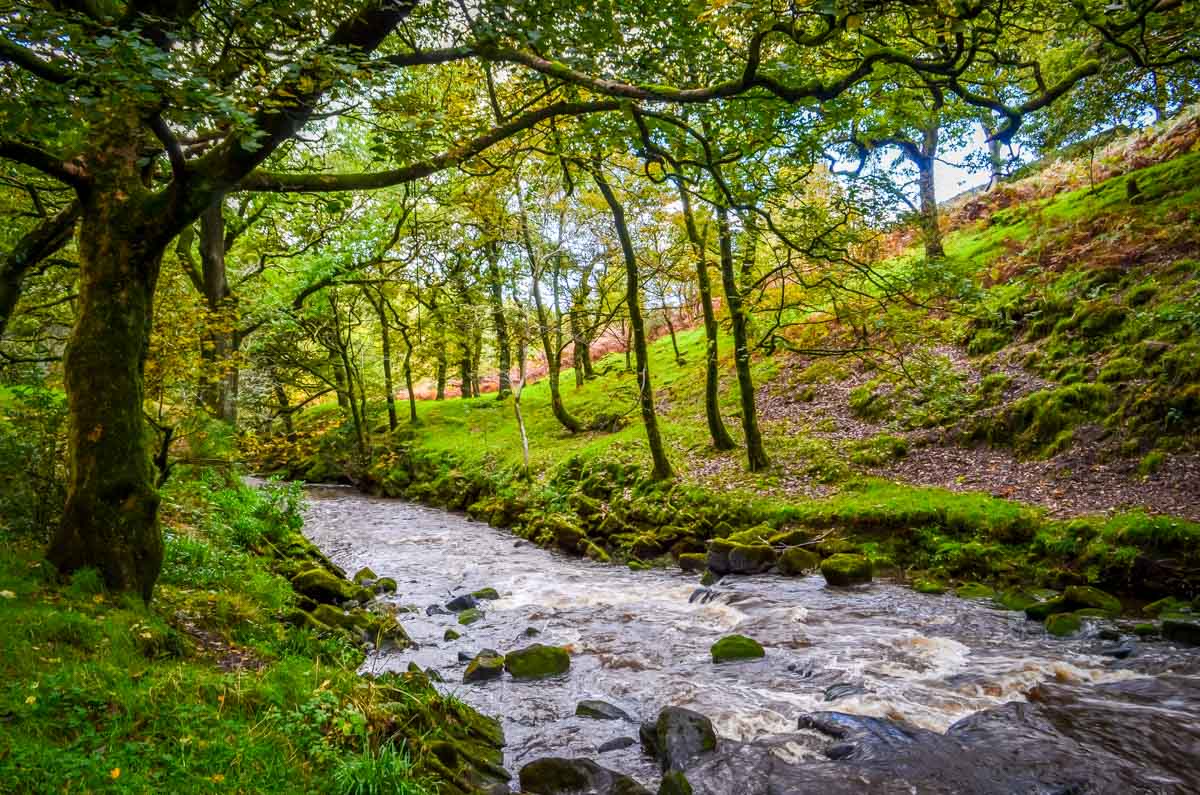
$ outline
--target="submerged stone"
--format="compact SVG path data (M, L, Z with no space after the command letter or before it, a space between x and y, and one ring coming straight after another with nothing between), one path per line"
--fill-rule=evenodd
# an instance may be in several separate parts
M820 564L820 557L814 552L801 547L791 547L781 552L778 558L778 567L781 574L788 576L801 575L817 569Z
M717 664L726 662L761 658L765 656L764 648L756 641L743 635L732 635L720 639L711 646L712 661Z
M576 716L585 717L602 720L619 720L632 721L631 717L627 713L616 706L600 700L583 700L578 703L575 713Z
M516 679L535 679L558 675L567 672L570 666L570 656L564 648L535 644L524 649L511 652L504 658L504 668Z
M870 582L872 578L872 566L870 562L865 556L853 554L841 553L832 556L822 561L820 569L822 574L829 585L841 587Z

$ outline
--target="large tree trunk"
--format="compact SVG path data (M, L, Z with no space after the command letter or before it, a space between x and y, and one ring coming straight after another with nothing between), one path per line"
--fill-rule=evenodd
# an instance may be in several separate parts
M673 471L666 453L657 422L645 334L639 299L640 286L637 262L626 223L623 207L598 168L593 171L593 177L610 208L623 255L626 273L626 298L636 361L641 411L653 464L652 477L658 481L673 478Z
M238 370L236 355L238 346L236 301L233 296L227 280L225 226L222 200L218 200L202 213L200 220L200 249L203 285L208 314L202 344L201 400L204 406L213 415L227 422L236 422L236 398L238 391Z
M712 299L712 291L704 242L698 233L687 190L681 180L678 185L687 234L696 258L696 275L703 315L706 340L705 371L705 403L706 417L711 440L715 449L724 451L735 449L736 443L726 428L720 413L719 392L718 326Z
M732 234L729 224L728 210L718 203L717 213L720 248L721 271L727 309L730 319L734 338L735 362L742 413L742 426L746 444L749 471L760 471L769 466L757 420L755 389L751 372L747 325L741 292L735 271L732 248Z
M498 399L503 399L511 393L511 363L510 342L504 308L503 283L499 265L499 252L493 242L488 247L490 295L494 329L496 339L498 374Z
M91 566L99 569L110 589L135 592L149 602L162 565L163 545L157 515L158 504L143 414L143 375L152 321L153 299L165 243L138 221L151 216L137 199L143 191L135 173L125 179L91 186L82 201L78 314L63 363L69 413L69 472L67 497L62 520L49 546L46 557L64 573Z
M939 137L938 116L935 115L928 127L924 130L919 155L916 159L918 174L921 223L925 251L927 259L937 259L945 257L941 237L939 213L935 183L935 166Z

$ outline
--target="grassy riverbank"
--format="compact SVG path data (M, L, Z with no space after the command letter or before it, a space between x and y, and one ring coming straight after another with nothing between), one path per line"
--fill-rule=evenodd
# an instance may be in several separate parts
M812 357L780 350L752 362L765 441L774 466L762 473L745 472L741 451L717 452L708 443L703 400L703 330L686 330L651 344L650 363L662 431L679 477L669 484L648 481L648 454L636 405L636 381L621 353L597 363L597 376L577 387L569 370L562 386L567 409L586 424L619 416L617 431L567 434L552 417L546 382L527 386L521 400L530 447L530 472L522 472L521 441L511 399L419 401L419 423L388 433L381 405L372 405L372 457L363 464L336 403L312 407L298 418L299 439L258 442L254 455L265 465L310 480L350 477L381 492L461 509L543 544L634 565L673 565L714 539L811 545L823 555L859 551L884 570L940 588L981 581L1005 588L1099 586L1138 601L1200 594L1200 526L1194 496L1200 485L1200 387L1199 195L1191 175L1197 164L1195 117L1184 125L1129 146L1144 167L1090 183L1082 171L1043 173L955 205L948 213L947 259L933 268L901 254L880 268L909 279L919 303L898 303L872 322L882 356ZM848 339L849 327L831 322L799 327L790 340L795 347L832 347ZM728 338L722 337L721 413L736 432L739 412ZM1122 149L1112 163L1130 159Z
M80 571L64 585L41 558L42 540L0 528L0 790L15 792L243 792L448 793L468 791L466 770L447 749L467 745L476 756L498 759L499 725L435 690L421 673L365 679L356 673L364 652L343 633L294 625L298 598L279 570L282 556L263 552L303 543L295 536L300 526L297 489L276 487L260 492L211 472L180 472L163 495L167 561L152 605L106 593L96 571Z

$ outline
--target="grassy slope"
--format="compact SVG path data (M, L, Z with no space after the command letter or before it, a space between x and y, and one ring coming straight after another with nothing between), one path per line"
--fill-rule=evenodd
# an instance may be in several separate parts
M166 564L153 606L105 594L98 574L86 569L65 586L57 582L33 538L0 531L0 789L13 792L88 791L169 792L432 792L446 770L431 770L422 749L448 727L475 719L460 703L439 696L420 675L365 681L356 673L363 653L340 636L295 628L279 620L296 604L290 585L247 549L298 524L285 499L271 500L236 483L228 485L211 476L193 480L181 473L166 495Z

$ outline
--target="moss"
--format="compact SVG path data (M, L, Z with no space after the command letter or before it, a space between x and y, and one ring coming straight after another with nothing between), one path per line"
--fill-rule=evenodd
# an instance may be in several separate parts
M1142 612L1146 615L1153 616L1158 616L1165 613L1176 613L1190 608L1189 602L1173 597L1166 597L1146 605L1142 608Z
M1114 615L1120 614L1123 607L1117 598L1097 588L1086 586L1070 586L1063 592L1063 598L1076 609L1092 608Z
M471 596L478 600L496 600L501 597L495 588L488 587L471 592Z
M563 674L570 669L570 656L564 648L535 644L524 649L511 652L504 657L504 668L516 679L536 679Z
M783 551L779 556L777 565L781 574L788 576L800 575L817 569L820 565L820 558L818 554L801 547L791 547Z
M1134 634L1141 638L1146 638L1154 636L1158 634L1158 628L1155 624L1147 623L1139 623L1133 627Z
M992 328L982 328L975 332L971 338L967 347L968 354L975 356L992 353L999 350L1007 345L1011 339L1011 335L1004 331Z
M720 639L712 645L711 650L712 662L717 663L763 658L765 654L763 647L756 641L746 636L740 635L731 635Z
M1070 612L1070 604L1062 597L1055 597L1053 598L1040 601L1025 608L1026 617L1032 620L1044 621L1048 617L1053 614Z
M998 595L996 601L1002 606L1011 611L1024 611L1029 607L1038 603L1039 599L1034 595L1022 590L1007 590Z
M1112 389L1104 384L1078 383L1035 392L1012 404L999 421L985 427L985 436L995 444L1010 444L1021 451L1043 453L1061 448L1064 433L1085 422L1102 418L1111 408L1114 397Z
M707 555L704 553L685 553L678 556L678 563L680 568L686 572L696 572L703 571L707 565Z
M311 568L300 573L293 577L291 583L293 588L298 592L318 602L333 603L339 603L351 600L357 595L357 590L350 582L338 577L325 569Z
M968 583L955 588L955 595L960 598L969 599L990 599L996 597L996 592L989 586L979 583Z
M873 381L851 390L849 397L849 406L853 414L862 419L870 421L877 421L893 410L894 406L889 394L881 391L881 381Z
M368 567L364 567L357 571L353 576L353 580L357 585L362 585L367 581L374 581L378 579L378 577L373 570Z
M461 634L451 628L447 628L444 632L443 637L444 642L450 642L461 638Z
M826 559L821 563L820 570L829 585L836 586L847 586L870 582L872 578L872 566L869 559L861 555L840 553Z
M1143 476L1148 476L1157 473L1161 468L1165 460L1165 453L1156 450L1146 454L1139 462L1137 468L1137 472Z
M908 452L908 441L903 438L887 434L883 434L850 444L850 460L857 465L872 467L881 466L897 459L904 457Z
M913 581L912 588L919 593L936 595L945 593L948 589L946 585L940 581L927 579L921 579Z
M658 795L693 795L693 790L684 773L677 770L669 770L663 777L658 791Z
M505 658L491 650L484 650L468 663L463 676L464 683L486 681L501 677L505 668Z
M395 593L398 587L395 579L388 577L384 577L377 580L373 586L374 591L378 593Z
M1081 618L1073 613L1056 613L1048 616L1045 620L1045 628L1051 634L1060 637L1070 636L1075 634L1081 629L1082 623Z
M1101 369L1098 375L1098 380L1103 383L1113 383L1133 380L1144 374L1144 365L1138 360L1132 357L1118 357L1108 361Z
M469 608L459 613L457 617L457 622L463 626L468 626L481 620L484 618L484 613L477 608Z

